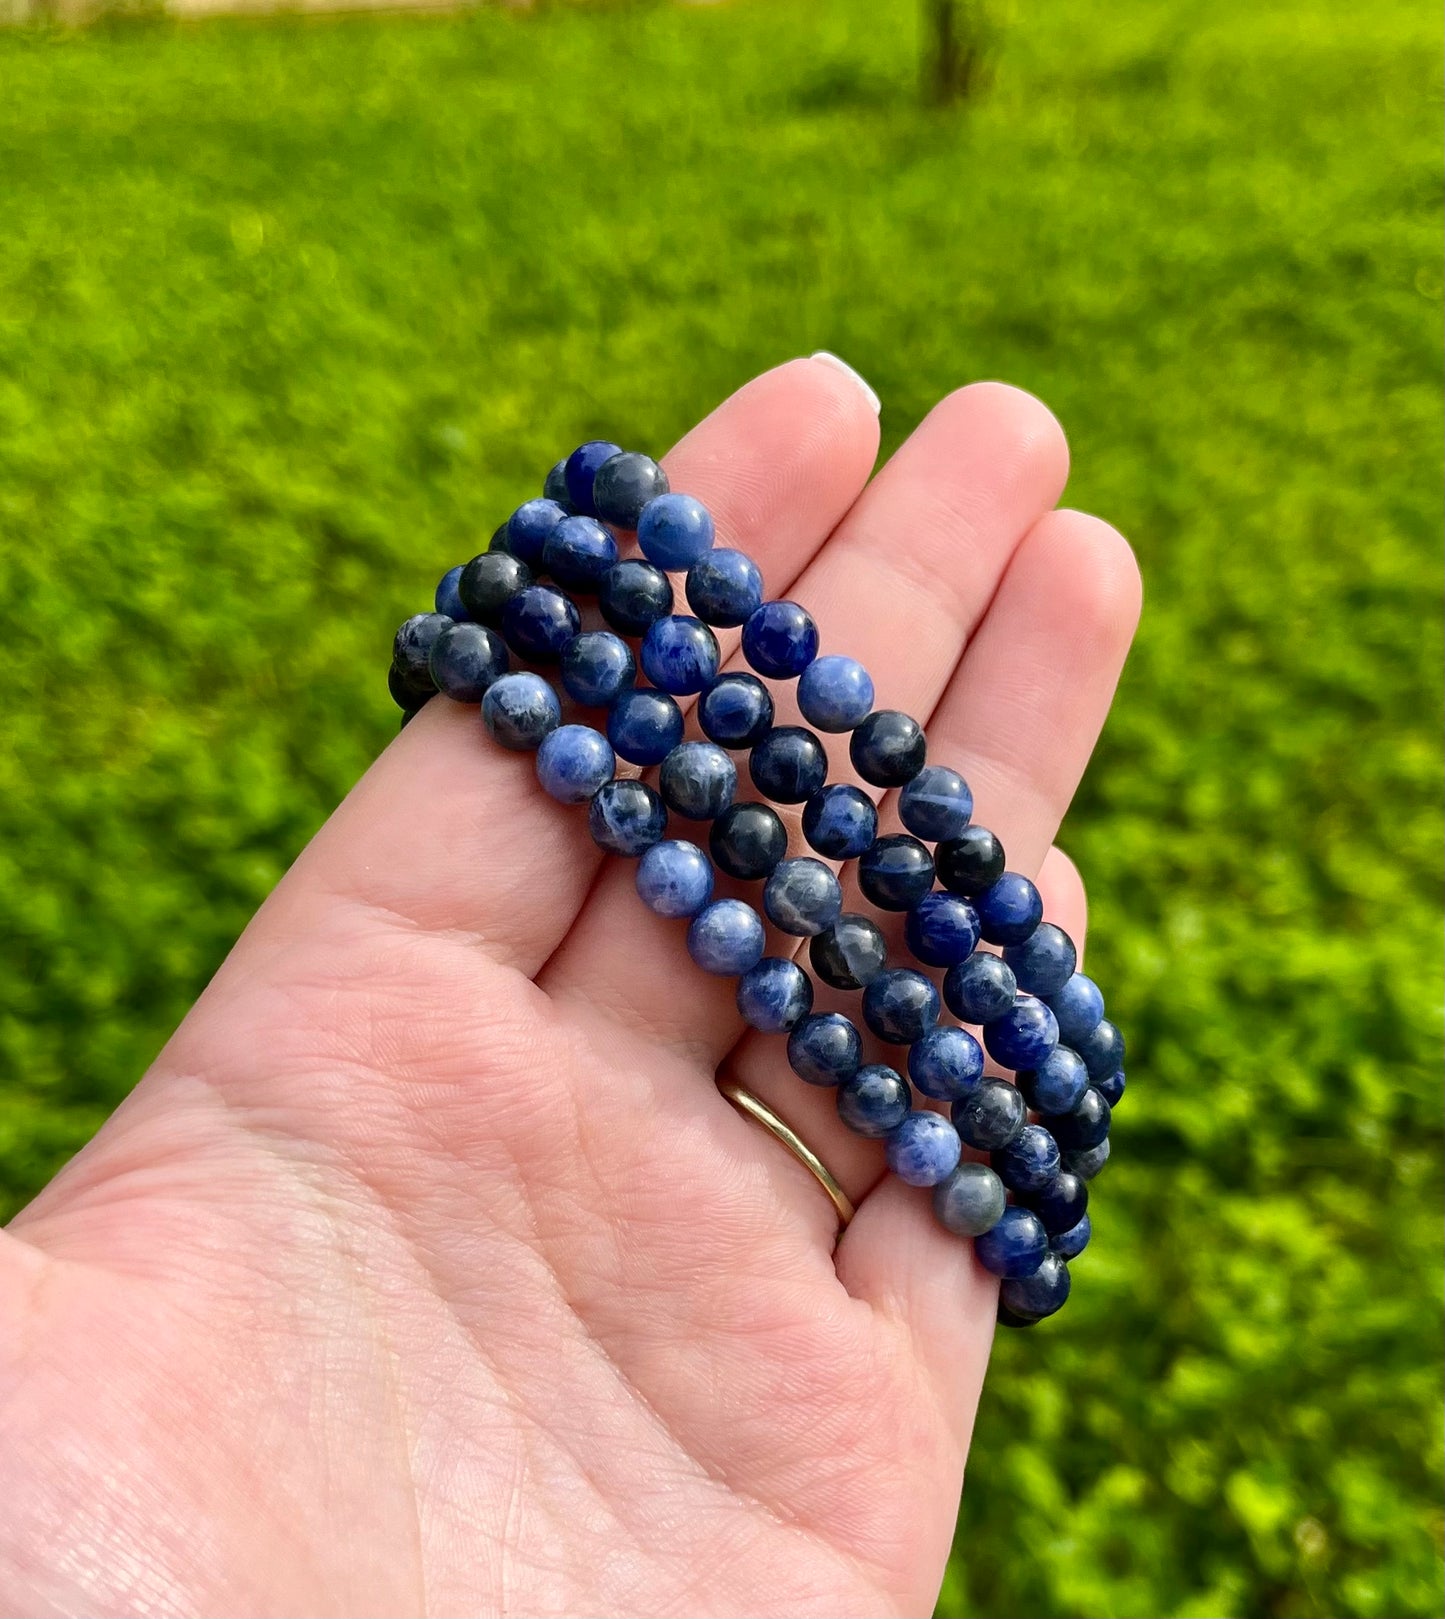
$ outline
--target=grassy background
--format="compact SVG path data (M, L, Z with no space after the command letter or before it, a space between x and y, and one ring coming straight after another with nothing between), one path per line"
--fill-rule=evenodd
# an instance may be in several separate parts
M78 1145L134 1080L284 866L394 728L381 677L390 630L538 479L559 449L594 433L659 448L755 368L826 345L855 363L883 394L887 449L944 389L975 376L1005 375L1056 406L1076 448L1070 502L1104 512L1135 538L1147 579L1147 615L1113 720L1063 837L1094 888L1092 963L1130 1035L1132 1083L1066 1324L1004 1340L991 1373L942 1612L951 1615L1439 1615L1441 1448L1439 43L1437 24L1415 3L1063 1L1010 19L988 98L960 115L916 105L914 8L902 0L762 0L717 10L636 9L0 37L0 614L13 658L0 780L0 1178L12 1209Z

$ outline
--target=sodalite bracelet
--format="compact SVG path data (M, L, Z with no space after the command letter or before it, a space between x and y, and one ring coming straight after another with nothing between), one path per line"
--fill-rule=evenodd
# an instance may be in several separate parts
M805 1083L835 1088L839 1118L860 1135L883 1140L889 1168L907 1184L931 1188L934 1214L949 1231L972 1238L979 1261L1001 1278L999 1321L1027 1327L1060 1309L1070 1293L1069 1265L1091 1238L1088 1183L1108 1161L1111 1112L1124 1093L1124 1042L1064 930L1046 921L1036 885L1008 869L1000 839L972 821L973 795L957 771L927 762L924 729L910 715L876 707L873 678L854 658L820 652L818 627L798 602L765 599L761 570L744 552L715 547L713 519L699 500L673 491L654 460L593 440L551 469L541 497L522 503L482 554L441 577L433 611L409 618L396 634L388 686L406 721L436 692L479 707L488 734L509 750L535 750L538 782L558 802L587 806L589 832L602 850L637 859L636 891L657 915L687 922L686 949L704 971L737 978L737 1009L754 1030L786 1035L788 1063ZM864 1034L838 1011L813 1012L814 979L792 958L766 955L765 917L783 934L806 940L814 976L832 989L859 992L862 1022L878 1043L907 1049L899 1068L865 1060ZM849 761L870 787L894 791L903 832L879 835L876 803L856 785L827 782L828 759L817 731L849 736ZM877 909L903 915L903 940L915 966L890 961L886 935L868 916L844 910L843 888L829 862L857 861L858 889ZM789 856L786 827L769 804L736 801L742 750L753 787L773 803L802 804L802 833L813 854ZM796 681L804 726L775 724L773 698L759 677ZM720 671L716 628L738 628L749 673ZM540 670L555 665L564 697L579 707L606 710L602 728L565 720L562 697ZM759 907L714 893L718 875L763 883ZM707 846L666 835L671 814L709 827ZM573 593L593 595L608 629L585 629ZM703 740L689 740L678 697L694 697ZM656 786L618 772L618 760L657 771ZM678 612L670 573L683 573L688 614ZM634 532L642 557L621 557L618 540ZM985 1052L1016 1081L985 1077ZM915 1106L914 1089L950 1112Z

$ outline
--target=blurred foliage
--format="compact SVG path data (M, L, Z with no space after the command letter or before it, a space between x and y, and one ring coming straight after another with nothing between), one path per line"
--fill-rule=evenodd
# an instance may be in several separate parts
M1441 1613L1440 524L1438 28L1411 3L1067 1L1014 14L989 96L960 117L918 107L916 3L762 1L710 11L664 8L15 35L0 39L0 609L15 662L0 776L0 1168L11 1209L77 1147L133 1081L291 857L394 729L381 675L391 629L537 480L561 447L596 433L659 448L756 368L823 346L845 355L883 394L887 448L959 380L999 374L1047 397L1070 428L1074 503L1107 514L1136 540L1148 587L1146 618L1113 720L1062 838L1089 874L1097 924L1090 960L1130 1036L1132 1082L1067 1317L1001 1343L989 1379L942 1614L1423 1616Z

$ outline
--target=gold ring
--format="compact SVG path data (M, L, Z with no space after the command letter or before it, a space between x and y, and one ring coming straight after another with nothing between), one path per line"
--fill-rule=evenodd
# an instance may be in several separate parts
M830 1199L839 1217L839 1237L854 1217L854 1206L841 1186L817 1155L773 1109L750 1091L733 1081L719 1081L718 1087L721 1093L737 1110L755 1121L772 1134L815 1179Z

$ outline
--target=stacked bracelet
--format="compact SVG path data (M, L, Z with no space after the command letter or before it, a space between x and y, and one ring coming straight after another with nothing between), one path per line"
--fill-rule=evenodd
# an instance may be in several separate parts
M973 1239L980 1262L1002 1279L999 1320L1025 1327L1059 1310L1070 1293L1069 1263L1089 1243L1088 1184L1108 1160L1111 1110L1124 1092L1123 1041L1065 931L1046 921L1036 885L1008 869L1000 839L972 821L972 793L957 771L927 763L924 729L905 713L875 708L873 680L853 658L820 654L817 624L797 602L765 599L761 570L744 552L714 547L713 519L699 500L670 490L664 471L648 457L593 440L551 469L541 498L524 502L495 534L489 550L442 576L433 611L406 620L395 638L389 686L407 721L435 693L479 706L488 733L507 749L535 751L539 784L559 802L587 806L590 835L604 851L638 859L636 890L656 914L687 921L686 949L703 970L737 978L737 1009L753 1029L786 1035L789 1065L806 1083L836 1087L838 1114L854 1132L883 1140L889 1168L907 1183L932 1188L935 1215L948 1230ZM765 917L784 933L807 940L812 973L831 988L861 992L861 1022L880 1042L906 1049L905 1071L863 1060L863 1032L847 1015L813 1012L814 982L794 959L765 955ZM847 734L853 770L874 789L897 790L902 833L879 836L876 803L859 786L827 782L828 758L818 732ZM877 909L902 914L910 965L890 963L884 933L867 915L846 912L834 863L856 860L859 891ZM789 856L786 827L768 802L736 802L740 752L755 790L772 803L799 804L810 855ZM797 681L797 703L809 726L777 725L771 693L761 677ZM715 628L741 628L742 655L756 674L722 673ZM713 894L716 872L762 883L761 908ZM539 669L553 667L571 704L607 712L603 728L564 722L563 699ZM665 837L671 815L710 825L707 846ZM574 594L595 595L609 630L584 630ZM701 739L687 739L678 696L696 696ZM656 785L617 773L617 760L656 771ZM950 1116L914 1106L913 1090L950 1105ZM689 614L677 613L671 574L682 573ZM617 535L635 534L641 557L621 557ZM985 1052L1016 1081L985 1077Z

